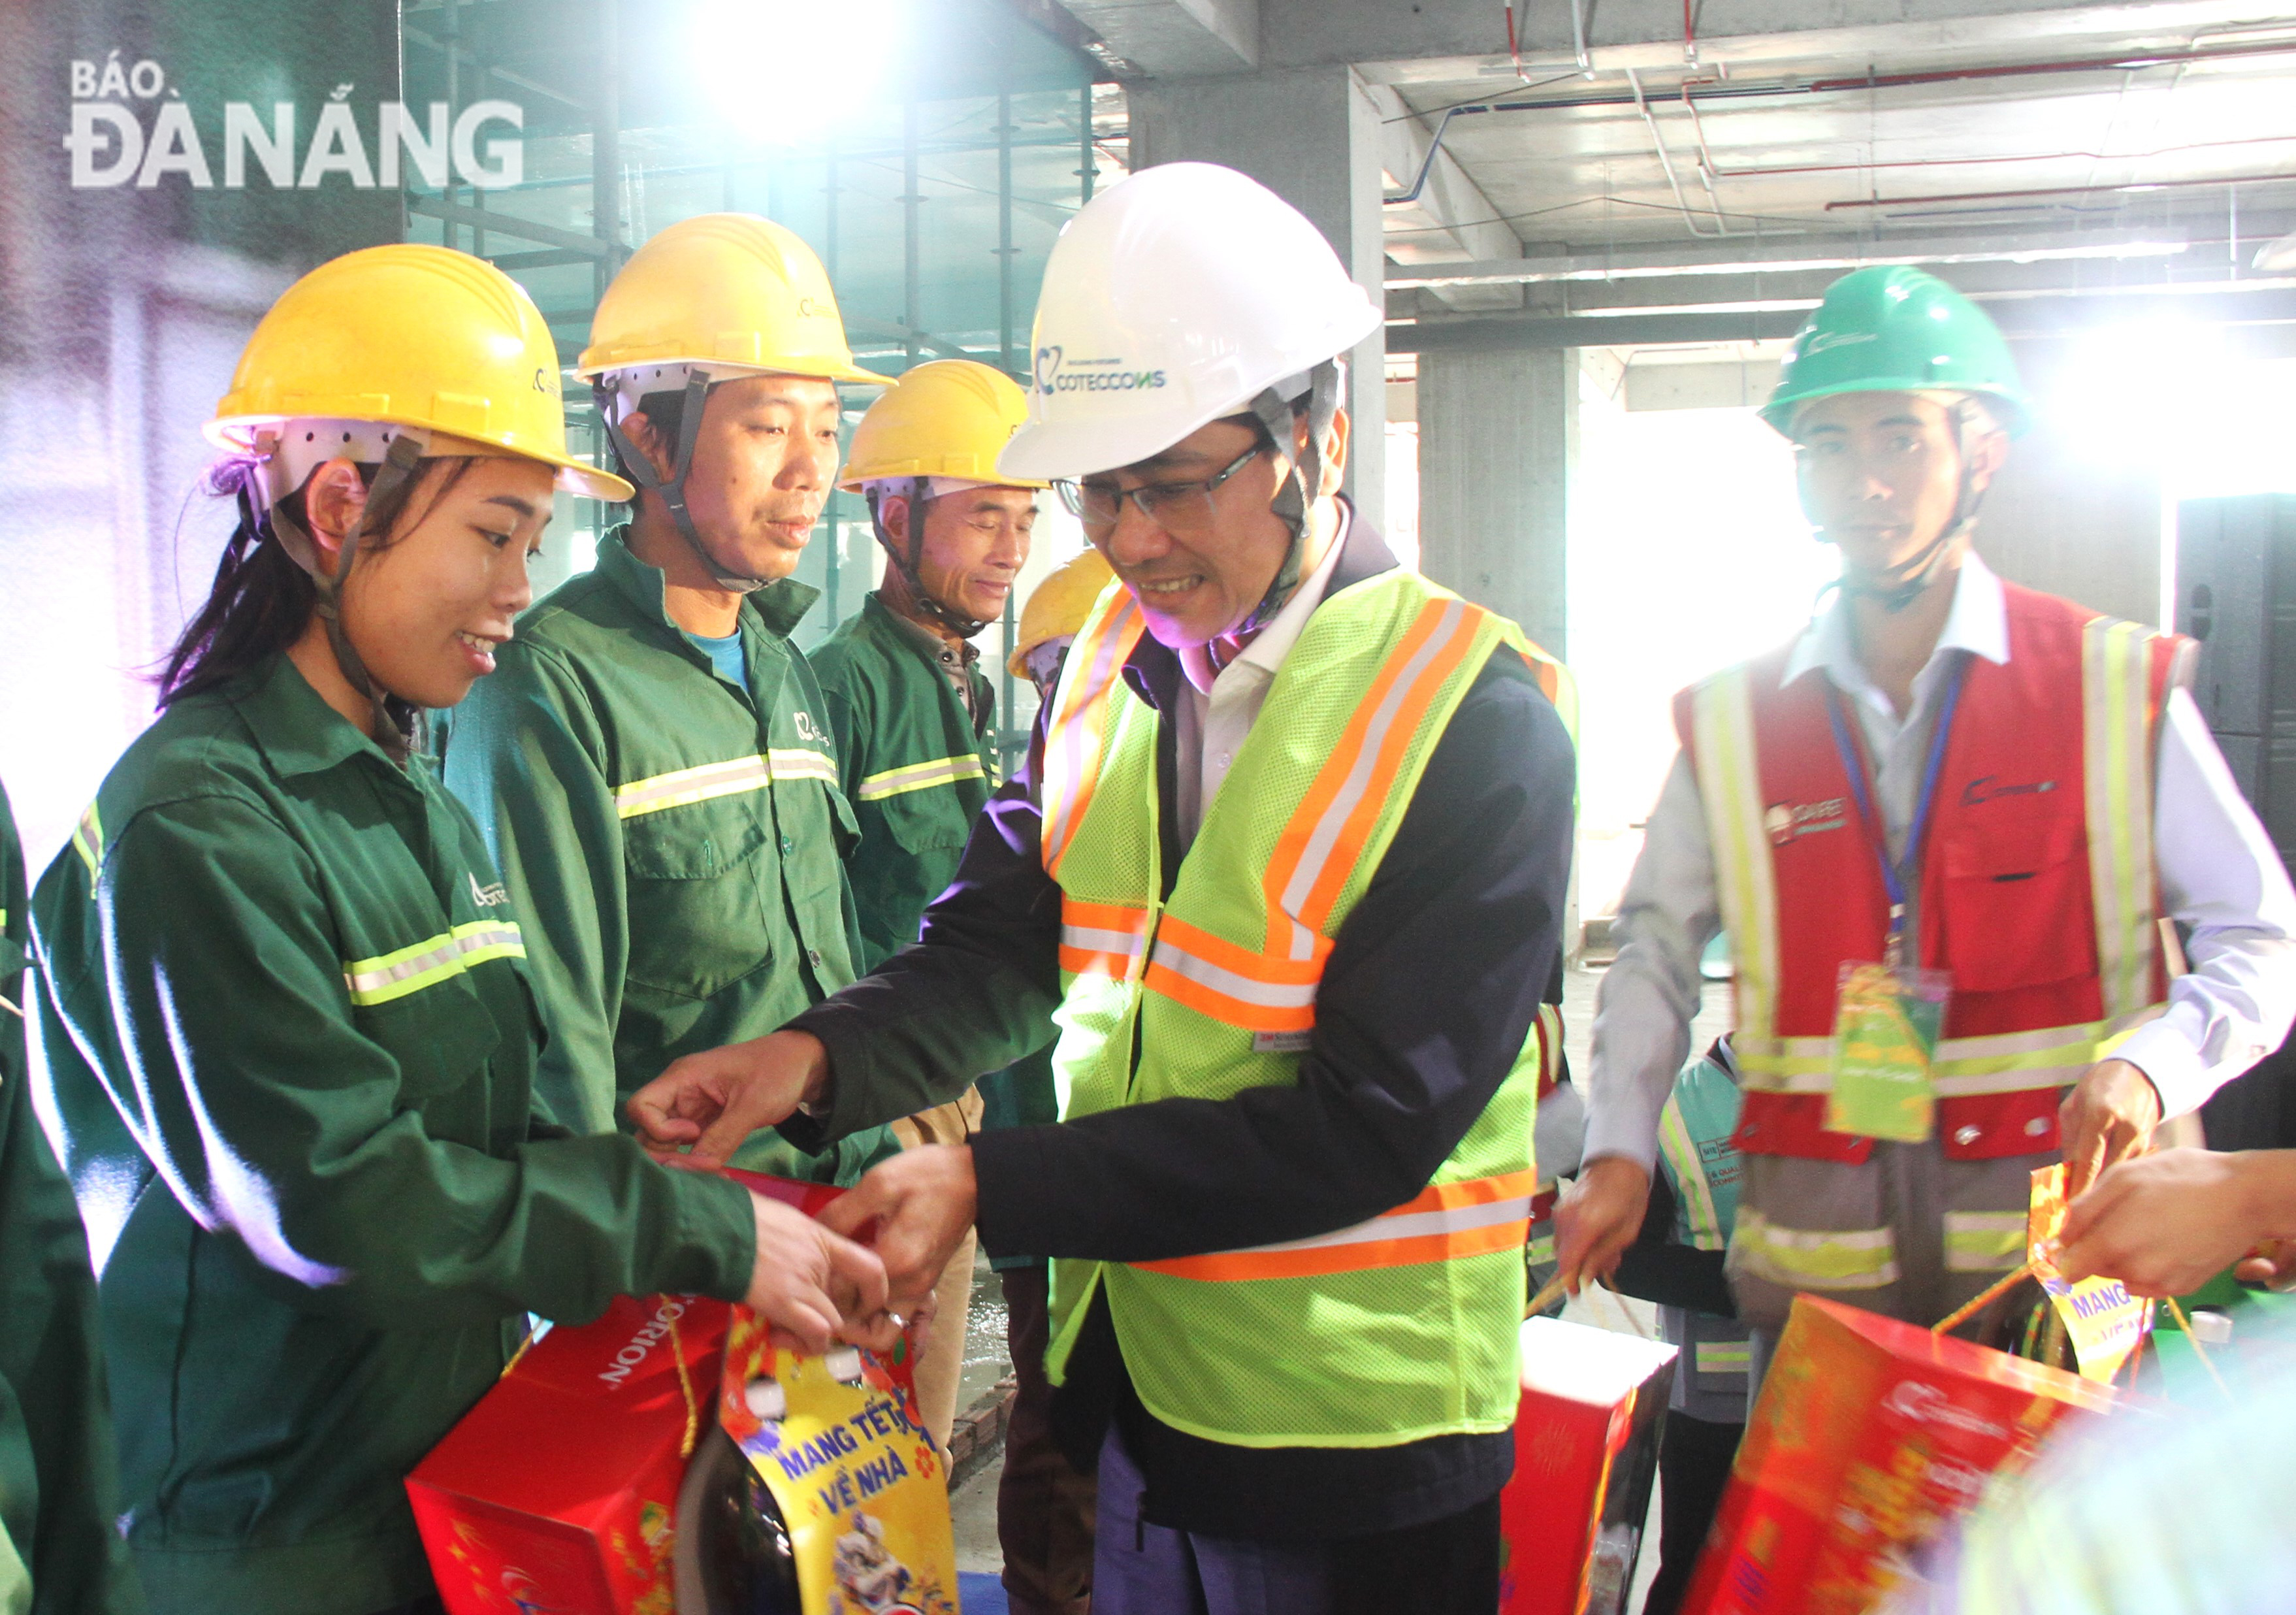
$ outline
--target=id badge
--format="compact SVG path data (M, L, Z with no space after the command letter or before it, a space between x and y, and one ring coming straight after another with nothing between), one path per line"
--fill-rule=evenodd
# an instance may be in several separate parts
M1949 991L1949 975L1940 971L1890 969L1880 963L1845 961L1840 970L1830 1095L1825 1127L1830 1131L1908 1143L1926 1140L1933 1130L1935 1104L1931 1066Z

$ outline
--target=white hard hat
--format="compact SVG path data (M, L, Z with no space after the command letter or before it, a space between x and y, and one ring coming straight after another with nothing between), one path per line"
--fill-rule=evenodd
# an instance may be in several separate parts
M1124 465L1160 453L1211 421L1246 411L1264 390L1350 349L1381 324L1382 311L1350 277L1317 227L1275 193L1242 174L1218 165L1185 161L1144 168L1096 196L1063 229L1048 259L1036 316L1029 416L997 460L1001 474L1025 479L1074 478Z

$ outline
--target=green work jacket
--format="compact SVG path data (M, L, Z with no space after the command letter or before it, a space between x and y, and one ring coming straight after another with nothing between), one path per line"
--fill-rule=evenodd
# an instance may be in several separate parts
M951 884L970 832L995 785L994 723L978 728L935 653L932 635L900 618L873 592L810 658L822 686L840 763L840 782L859 824L860 838L846 860L858 914L864 973L916 939L926 906ZM988 711L989 681L975 666L966 671Z
M455 717L444 778L478 818L520 913L529 920L529 965L549 1036L537 1085L554 1117L581 1133L626 1127L625 1101L677 1057L769 1033L855 978L854 908L841 859L856 835L815 674L788 638L818 592L787 580L748 596L739 614L749 687L726 680L666 612L664 573L633 556L619 530L602 540L596 566L537 602ZM767 1132L736 1154L737 1165L791 1176L849 1181L884 1139L873 1130L820 1157L804 1156Z
M168 709L118 762L33 898L46 1076L95 1267L117 1426L126 1537L151 1602L173 1615L370 1615L431 1590L403 1478L498 1376L526 1311L569 1323L594 1317L617 1293L745 1293L756 1250L747 1194L730 1181L663 1168L627 1136L569 1136L533 1103L538 1029L517 917L472 820L419 757L403 769L325 704L283 654Z
M0 1611L11 1615L127 1615L144 1607L113 1525L119 1513L112 1431L106 1397L95 1291L79 1217L68 1184L38 1127L28 1086L24 1021L0 1008ZM0 998L23 1009L29 929L24 865L4 791L0 790Z

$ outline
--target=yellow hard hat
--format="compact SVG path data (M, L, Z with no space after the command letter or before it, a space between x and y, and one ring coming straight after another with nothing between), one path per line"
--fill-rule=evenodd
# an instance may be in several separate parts
M1044 578L1029 594L1018 620L1015 644L1007 664L1015 676L1028 676L1028 654L1046 641L1078 635L1103 591L1116 578L1111 568L1097 549L1089 546Z
M761 217L720 212L685 219L656 234L628 259L603 296L593 318L590 344L580 355L577 373L587 378L652 365L700 365L822 378L835 381L883 385L889 379L855 366L829 278L811 249L794 233Z
M544 318L522 287L488 263L460 251L428 244L398 244L357 250L323 264L291 285L258 324L204 435L219 448L244 450L286 421L318 419L393 423L421 428L460 440L434 442L432 453L508 455L553 465L565 491L609 501L627 501L635 491L628 482L568 455L557 353Z
M1044 489L1048 483L999 474L996 457L1027 417L1027 398L1012 380L988 365L968 360L937 360L908 369L868 409L856 430L839 487L851 491L877 478L947 477L997 485Z

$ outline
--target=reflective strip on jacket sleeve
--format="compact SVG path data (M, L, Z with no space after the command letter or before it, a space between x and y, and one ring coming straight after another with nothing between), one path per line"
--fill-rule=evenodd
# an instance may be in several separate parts
M344 963L344 980L354 1004L372 1006L401 998L437 984L489 959L526 957L519 926L512 922L486 921L462 924L447 932L381 956Z
M1209 1282L1292 1278L1408 1266L1521 1248L1528 1238L1535 1172L1524 1172L1431 1185L1406 1204L1355 1226L1309 1238L1226 1252L1135 1264L1144 1271Z

